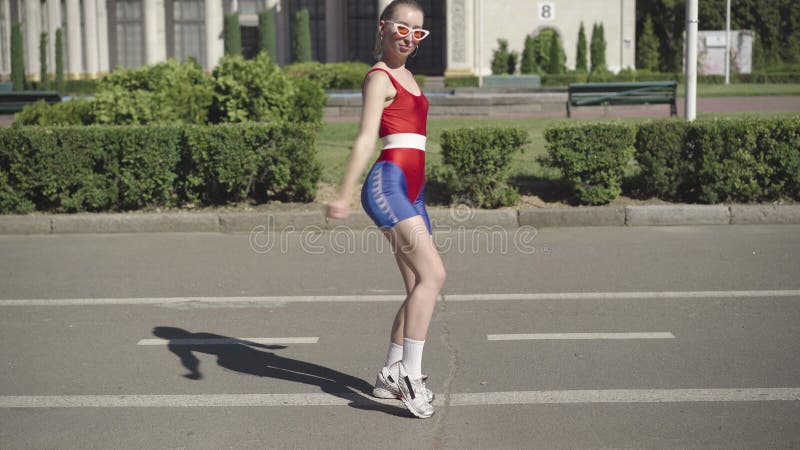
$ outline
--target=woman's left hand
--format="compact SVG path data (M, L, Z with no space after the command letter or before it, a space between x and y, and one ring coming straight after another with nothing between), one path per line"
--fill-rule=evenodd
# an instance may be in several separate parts
M326 214L328 218L335 219L342 219L346 218L349 214L349 202L341 199L328 203Z

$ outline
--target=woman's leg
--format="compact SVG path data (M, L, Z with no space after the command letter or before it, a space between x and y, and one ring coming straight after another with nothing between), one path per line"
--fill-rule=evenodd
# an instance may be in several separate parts
M396 344L402 346L404 335L404 322L406 305L408 301L408 297L413 290L416 284L416 278L413 271L402 254L395 252L395 258L403 279L407 296L406 300L402 303L395 316L390 337L391 341ZM394 247L393 236L387 231L387 237Z

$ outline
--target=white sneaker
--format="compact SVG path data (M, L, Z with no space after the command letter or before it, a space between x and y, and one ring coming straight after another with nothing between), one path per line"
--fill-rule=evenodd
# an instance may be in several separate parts
M388 399L400 399L400 391L392 386L388 379L392 378L388 367L384 367L378 372L373 390L373 396L377 398ZM429 403L432 403L435 398L435 394L424 384L428 377L429 376L423 374L420 380L425 388L424 391Z
M400 399L411 413L415 416L421 418L428 418L432 416L435 411L432 405L428 402L427 389L421 379L413 380L408 376L401 360L387 368L388 374L386 380L390 386L400 392Z

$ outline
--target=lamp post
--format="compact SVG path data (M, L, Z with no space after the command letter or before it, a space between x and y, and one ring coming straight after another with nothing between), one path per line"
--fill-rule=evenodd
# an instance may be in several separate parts
M731 0L727 0L726 25L726 42L725 65L725 85L730 84L730 49L731 45L730 42L731 34L730 30L731 14Z
M686 5L686 45L685 90L685 116L687 121L694 121L696 117L697 58L697 51L698 41L697 37L698 31L698 0L687 0Z

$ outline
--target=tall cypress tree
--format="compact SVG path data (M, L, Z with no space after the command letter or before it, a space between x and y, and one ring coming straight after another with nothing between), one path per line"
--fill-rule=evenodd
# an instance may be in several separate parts
M521 59L520 70L521 74L536 74L539 70L537 65L534 36L526 35L525 39L524 48Z
M259 12L259 51L265 51L274 61L277 57L276 44L276 36L275 23L273 9L271 8Z
M600 62L600 66L604 69L606 68L606 58L607 42L604 35L604 27L603 23L599 23L599 37L600 59L599 57Z
M576 71L584 72L588 72L587 61L587 43L584 25L583 22L581 22L578 39L576 55Z
M549 68L548 72L552 74L560 74L564 72L564 52L559 34L554 31L550 44L549 57L550 55Z
M653 21L649 13L645 19L642 32L638 42L637 67L643 70L656 71L660 60L659 51L659 43L654 31Z
M21 91L25 89L25 74L24 51L21 29L21 25L19 23L15 23L12 27L11 38L11 82L12 80L14 90Z
M593 26L592 32L590 40L590 63L591 65L590 70L595 71L599 66L600 49L598 44L599 40L599 28L596 22Z
M293 30L293 42L294 62L307 62L312 61L312 55L310 31L310 21L308 9L304 8L296 12Z
M63 33L61 28L56 29L56 35L55 46L56 44L55 54L56 62L55 60L56 70L56 90L60 91L64 91L64 79L63 46Z
M242 49L241 32L238 12L224 15L224 50L225 54L240 55L242 54Z
M48 84L47 59L47 33L41 33L40 38L39 54L40 60L40 81L39 90L46 90Z

